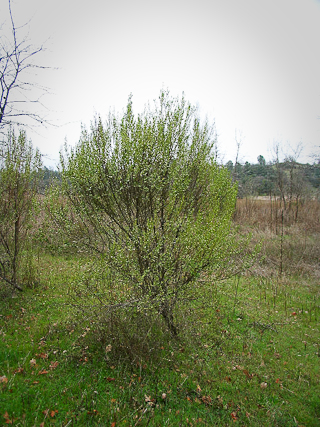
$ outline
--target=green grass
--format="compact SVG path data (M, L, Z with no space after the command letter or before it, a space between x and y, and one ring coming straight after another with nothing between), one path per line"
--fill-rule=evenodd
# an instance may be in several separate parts
M205 284L197 290L199 299L193 302L191 307L181 307L177 320L180 324L181 334L179 339L172 339L165 331L149 342L150 354L127 357L128 348L116 353L104 351L107 345L93 325L74 317L71 307L66 304L69 283L81 266L81 258L41 256L38 267L41 285L34 289L29 289L13 298L3 295L0 305L0 425L31 426L186 426L190 425L225 426L318 426L320 422L320 332L319 328L320 306L319 285L310 279L287 278L280 280L260 279L249 276L216 284Z

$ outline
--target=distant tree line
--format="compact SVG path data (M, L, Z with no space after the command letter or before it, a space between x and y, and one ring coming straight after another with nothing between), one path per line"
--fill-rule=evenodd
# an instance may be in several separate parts
M225 165L233 177L233 180L238 182L238 197L259 196L279 196L286 204L295 200L299 200L307 196L314 197L319 196L320 180L320 162L312 164L301 164L292 157L288 156L281 162L277 159L267 163L263 155L259 155L257 159L257 163L251 163L247 162L243 163L236 162L235 164L230 160Z

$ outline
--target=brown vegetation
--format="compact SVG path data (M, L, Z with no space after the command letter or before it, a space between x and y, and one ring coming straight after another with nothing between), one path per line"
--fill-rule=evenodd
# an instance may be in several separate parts
M319 263L320 255L320 205L319 201L315 199L306 201L297 205L292 203L290 208L284 209L283 205L279 199L263 197L256 198L247 198L238 200L234 217L235 222L244 230L252 233L255 241L261 241L263 259L259 268L262 268L265 276L276 275L280 275L288 273L298 275L307 275L314 278L320 278L320 267Z

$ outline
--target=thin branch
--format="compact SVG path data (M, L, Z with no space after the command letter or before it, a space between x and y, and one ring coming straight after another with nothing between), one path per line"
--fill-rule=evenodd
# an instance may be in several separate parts
M23 292L23 289L16 283L15 283L12 281L1 275L0 274L0 279L6 282L11 285L15 288L22 292Z
M18 30L23 27L17 28L15 24L11 4L11 0L8 0L9 13L11 24L11 41L8 39L0 45L0 85L1 89L0 98L0 130L13 123L26 126L22 121L12 121L17 117L27 117L35 122L48 124L49 122L39 113L31 112L27 109L18 108L18 104L38 104L43 107L43 105L40 100L44 94L48 93L47 89L36 83L29 82L23 77L27 75L27 69L46 69L51 67L39 65L32 62L33 58L38 54L44 50L43 46L35 47L29 43L25 36L20 42L18 39ZM22 93L35 88L43 92L40 97L29 99Z

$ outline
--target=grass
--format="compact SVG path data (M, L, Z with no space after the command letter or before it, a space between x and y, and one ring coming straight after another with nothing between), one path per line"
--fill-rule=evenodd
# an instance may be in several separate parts
M180 327L179 339L173 339L156 316L122 315L111 326L115 328L112 334L84 316L80 316L70 304L69 291L87 261L86 257L59 255L52 256L40 252L33 262L29 277L33 277L36 286L12 298L7 289L1 287L0 310L0 425L31 426L199 426L318 426L320 422L320 354L319 225L319 203L301 207L299 221L285 217L285 224L275 224L269 221L276 216L275 204L269 210L267 202L241 200L238 204L236 219L242 230L252 232L255 241L263 240L261 262L243 276L218 283L203 280L195 290L196 300L180 307L175 319ZM283 272L279 272L279 255L282 250Z
M156 357L138 358L134 361L112 356L113 349L108 353L91 325L75 321L66 303L68 282L81 263L79 259L41 256L39 266L43 284L36 289L27 291L16 298L3 298L1 302L0 361L0 423L20 426L73 425L140 426L233 425L316 426L320 423L319 320L319 289L316 282L290 279L274 281L254 278L250 276L216 284L207 284L199 291L200 297L189 309L181 307L180 322L187 328L176 341L164 335Z

